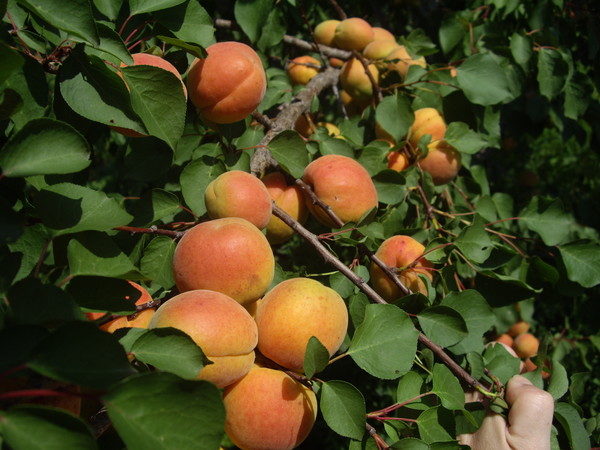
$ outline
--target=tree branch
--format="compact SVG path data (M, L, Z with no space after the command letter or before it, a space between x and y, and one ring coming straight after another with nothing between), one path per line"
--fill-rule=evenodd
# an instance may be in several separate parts
M148 228L143 228L124 226L114 227L113 230L123 231L133 233L140 233L147 234L162 235L170 237L177 239L181 238L185 232L176 231L159 229L155 226L152 226Z

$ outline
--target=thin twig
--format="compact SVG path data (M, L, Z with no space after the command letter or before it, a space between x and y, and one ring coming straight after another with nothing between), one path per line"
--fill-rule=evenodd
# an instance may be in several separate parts
M257 111L253 111L255 112L252 112L252 117L258 122L265 127L266 130L273 128L273 122L266 116L262 114Z
M380 87L377 81L374 77L369 68L369 63L363 55L359 52L355 50L353 53L354 57L359 60L362 65L364 69L365 73L369 79L372 86L372 91L373 98L375 105L376 105L383 100L382 92Z
M181 238L184 234L184 232L169 230L160 229L155 226L152 226L148 228L144 228L125 226L113 227L114 230L129 232L132 233L152 234L157 235L162 235L170 237L177 239Z
M344 10L340 7L336 0L329 0L329 2L335 10L341 20L345 20L347 19L347 15Z

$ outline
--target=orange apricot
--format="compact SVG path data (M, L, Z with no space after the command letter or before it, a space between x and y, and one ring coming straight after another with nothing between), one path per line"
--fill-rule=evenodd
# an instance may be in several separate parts
M521 334L528 332L530 328L530 324L528 322L524 321L521 320L512 325L507 332L510 336L514 338Z
M379 40L385 40L397 42L395 37L392 33L385 29L380 27L374 27L372 28L374 35L374 41Z
M374 40L366 46L363 51L363 55L367 58L371 60L377 60L390 59L386 57L400 46L393 40Z
M414 111L414 121L409 130L409 143L416 149L421 138L426 135L431 135L430 143L444 138L447 127L445 121L439 112L433 108L421 108Z
M409 68L413 65L417 65L422 67L426 67L426 62L424 57L413 58L408 52L407 48L401 45L386 56L386 60L395 60L394 62L390 62L387 66L389 70L397 72L403 80L405 78L408 72Z
M279 172L274 172L265 176L263 180L271 199L282 209L300 223L304 223L308 216L308 210L305 204L301 188L294 184L288 184L283 174ZM289 239L294 234L294 230L287 225L278 218L272 215L267 226L266 233L268 241L272 244L279 244Z
M298 85L306 85L313 77L317 75L319 71L318 67L321 67L321 65L318 60L310 56L302 56L295 58L288 63L287 69L288 75L292 83ZM309 66L303 64L310 64L316 66L316 67Z
M364 109L368 107L371 101L371 97L361 97L357 98L353 97L344 90L342 88L339 92L340 98L349 116L360 115Z
M345 63L341 70L340 81L343 89L351 96L357 98L370 98L373 92L373 85L362 64L358 59L352 58ZM369 64L368 68L375 82L377 83L379 79L379 73L376 66L373 64Z
M271 198L263 182L249 173L237 170L233 170L220 175L208 185L205 191L205 203L209 216L213 219L232 217L237 217L245 219L261 229L266 227L270 219L272 211Z
M329 59L329 63L332 67L336 68L340 68L343 66L344 62L344 61L338 58L332 58L334 57L330 58Z
M188 230L178 243L173 256L173 273L176 284L180 292L199 289L213 290L229 296L243 305L254 302L265 292L271 283L274 275L274 256L266 237L253 224L242 218L224 218L201 223Z
M404 170L410 166L409 160L404 152L400 151L393 151L388 153L387 158L387 162L388 168L396 171L400 172Z
M258 107L263 98L266 90L266 77L261 60L252 48L240 42L220 42L207 47L207 58L195 59L188 73L187 86L191 100L203 118L211 122L219 124L232 123L243 119Z
M371 42L374 38L373 30L370 24L361 18L349 18L340 22L335 29L333 45L344 50L353 50L362 51L367 44Z
M354 159L339 155L327 155L316 159L306 167L302 178L312 189L318 198L330 207L337 216L345 223L350 221L355 222L372 209L378 206L378 195L372 179L366 169ZM313 204L308 197L306 203L309 210L315 217L319 221L325 225L335 227L334 223L320 207Z
M496 342L499 342L504 344L510 347L512 347L513 343L513 339L510 335L505 333L506 334L502 334L495 339Z
M330 47L333 43L336 28L340 24L340 20L327 20L317 25L314 30L314 37L316 42Z
M513 348L517 354L521 358L527 358L536 355L538 351L539 347L539 341L536 337L529 333L523 333L516 337L513 344Z
M210 381L221 388L229 385L243 377L253 365L255 356L254 350L257 343L257 326L247 310L227 295L208 290L192 290L173 297L159 307L149 324L149 328L173 327L185 332L201 348L203 352L213 363L201 368L197 378Z
M428 145L428 153L426 157L418 161L417 163L422 170L429 173L432 177L434 184L439 185L446 184L453 180L457 175L461 167L461 156L458 151L444 140L440 140L432 142Z

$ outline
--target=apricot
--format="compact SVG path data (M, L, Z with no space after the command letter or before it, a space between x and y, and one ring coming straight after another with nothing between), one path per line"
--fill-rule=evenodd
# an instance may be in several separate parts
M146 53L137 53L132 55L134 66L141 65L146 65L160 68L168 71L175 75L181 82L185 97L187 100L187 90L185 85L183 82L182 77L176 68L168 61L158 56ZM146 137L147 135L131 129L119 127L110 127L114 130L128 137ZM127 64L121 63L120 67L127 67ZM119 77L123 75L119 73Z
M343 66L344 62L344 61L338 58L332 58L334 57L330 58L329 59L329 63L332 67L336 68L340 68Z
M410 66L417 65L422 67L426 67L426 62L424 57L419 57L415 59L408 53L406 47L399 45L398 47L386 56L386 60L398 60L394 62L390 62L387 66L390 71L396 71L400 76L403 80L405 78L408 72Z
M532 358L527 358L524 362L523 366L521 369L521 373L532 372L536 370L537 370L538 366L530 359ZM543 379L547 379L550 377L550 373L542 369L541 374L541 375ZM543 368L549 368L549 362L547 361L543 364Z
M364 67L360 61L355 58L352 58L345 63L341 70L340 81L343 89L351 96L357 98L370 98L373 92L373 86L369 77L366 72ZM379 73L376 66L373 63L368 66L369 71L376 83L379 81Z
M208 185L205 191L205 203L209 216L213 219L232 217L244 218L257 227L261 229L266 227L270 219L272 211L272 205L270 195L262 181L249 173L237 170L233 170L220 175Z
M317 400L313 391L281 371L263 367L255 366L242 379L225 389L223 399L226 412L225 431L233 443L240 448L249 450L266 449L288 450L298 446L310 433L317 416Z
M397 42L395 37L392 33L385 29L380 27L374 27L372 28L374 35L374 41L379 40L385 40Z
M335 29L333 45L344 50L353 50L362 51L374 38L374 33L370 24L361 18L349 18L340 22Z
M431 135L430 143L444 138L447 127L445 121L439 112L433 108L421 108L414 111L414 121L409 130L408 136L409 142L415 149L418 148L418 145L421 138L426 135Z
M428 153L426 157L422 159L417 163L422 170L429 173L432 177L433 181L435 185L440 185L448 183L454 179L458 173L461 167L461 156L458 151L444 140L440 140L428 144Z
M521 334L528 332L530 328L530 324L527 322L522 320L517 322L510 327L507 332L510 336L514 338Z
M339 91L340 98L345 107L346 111L350 116L357 115L361 114L364 109L368 107L371 101L371 97L361 98L354 98L343 89Z
M371 60L377 60L390 59L386 57L395 50L400 47L394 40L374 40L366 46L363 51L363 55L367 58Z
M330 207L340 220L345 223L351 221L355 222L372 209L378 206L378 195L373 182L368 172L360 163L349 157L338 155L327 155L316 159L306 167L302 178L312 189L318 198ZM333 227L337 226L333 222L321 208L313 203L310 199L306 198L306 204L309 210L318 221L327 226Z
M317 25L314 30L314 39L318 44L322 44L330 47L333 43L336 28L340 24L340 20L327 20Z
M539 347L539 341L536 337L529 333L523 333L516 337L513 344L513 348L517 354L521 358L527 358L536 355L538 351Z
M173 327L185 332L200 347L207 358L213 362L200 370L197 378L207 380L222 388L236 381L246 374L253 365L255 356L254 352L257 342L257 327L252 317L240 304L226 295L208 290L192 290L173 297L159 307L149 324L149 328Z
M301 188L296 185L289 185L286 181L285 177L282 173L274 172L265 176L263 180L271 199L282 209L300 223L304 223L308 215L308 210L305 204ZM266 234L268 241L272 244L279 244L289 239L294 233L293 229L287 225L278 218L272 215L267 225Z
M260 59L252 48L240 42L220 42L207 47L207 57L202 59L195 59L188 73L187 84L190 97L202 118L214 123L221 124L232 123L243 119L258 107L263 98L266 90L266 76Z
M396 171L400 172L404 170L410 166L409 160L408 159L404 152L400 151L393 151L388 153L387 158L387 162L388 168Z
M288 64L287 69L288 75L292 83L298 85L306 85L312 78L318 74L319 70L318 68L305 65L303 64L310 64L321 68L320 62L316 59L310 56L302 56L293 59Z
M348 316L346 305L338 293L315 280L304 278L294 278L279 283L262 298L255 317L258 328L258 348L263 355L280 365L294 371L302 372L306 347L310 338L315 335L326 348L331 356L339 349L347 332Z
M112 333L118 329L123 328L147 328L149 322L155 312L155 308L154 308L141 311L130 320L128 316L123 316L110 321L101 325L99 329ZM130 285L140 292L140 297L136 300L135 305L141 305L152 301L152 298L146 289L138 284L131 281L127 281ZM85 314L89 320L95 320L104 316L105 312L92 312ZM129 300L129 296L125 296L125 300Z
M201 223L188 230L178 243L173 256L173 272L176 285L180 292L199 289L209 289L225 294L244 305L255 301L267 290L274 276L274 256L266 237L253 224L242 218L224 218Z
M510 347L512 347L513 343L513 338L508 334L502 334L496 338L495 341L496 342L502 343Z
M375 255L388 266L392 268L402 268L414 264L413 267L402 270L398 275L399 279L411 292L420 293L427 295L427 287L423 280L419 279L419 275L424 275L431 280L433 279L430 269L432 267L431 263L422 257L425 247L414 239L408 236L400 235L396 235L384 241L378 249ZM404 295L400 289L390 280L380 267L372 263L370 269L371 279L374 289L386 300L391 301Z

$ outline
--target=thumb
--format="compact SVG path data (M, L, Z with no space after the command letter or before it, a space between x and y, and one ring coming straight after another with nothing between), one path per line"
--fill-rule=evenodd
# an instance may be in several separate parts
M540 450L550 449L550 437L554 406L554 401L550 394L536 387L524 377L517 375L509 380L505 398L510 407L508 418L508 432L507 439L512 448L523 450L533 449Z

